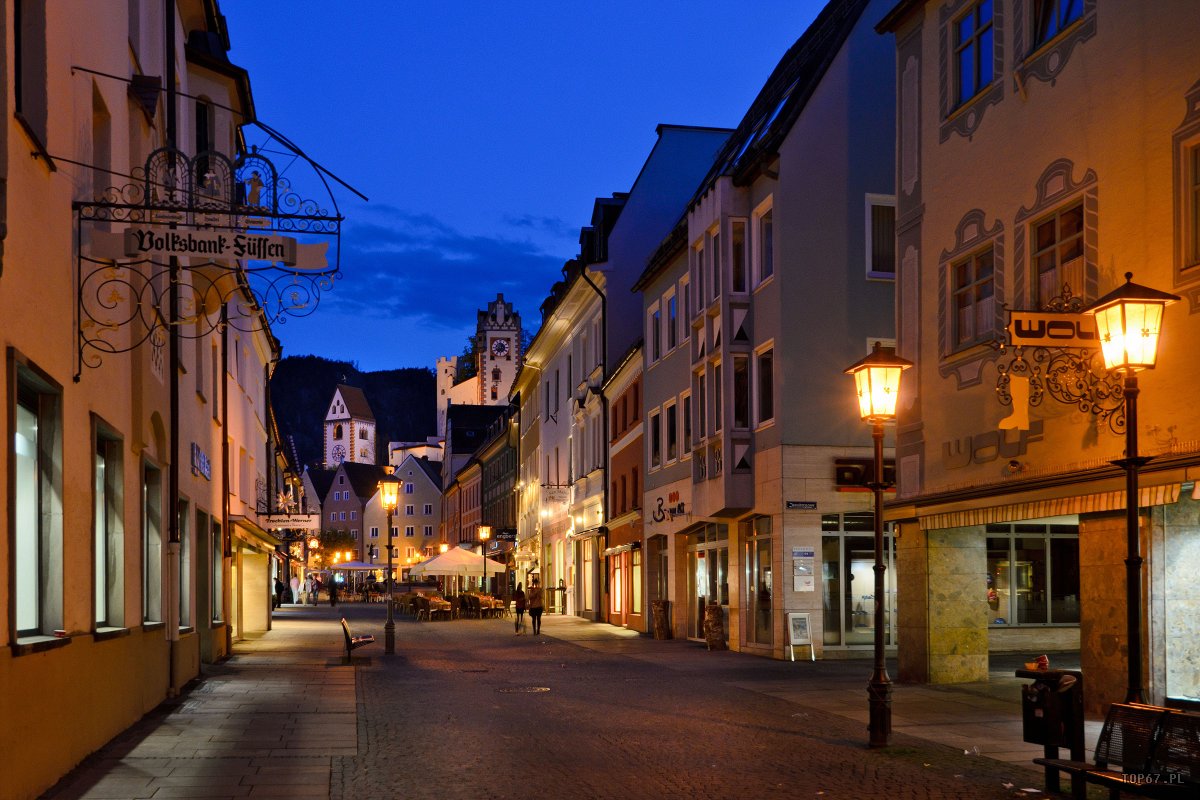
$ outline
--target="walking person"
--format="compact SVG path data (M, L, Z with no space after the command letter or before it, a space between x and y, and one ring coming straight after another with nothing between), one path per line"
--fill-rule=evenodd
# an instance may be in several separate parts
M531 581L531 585L526 597L530 619L531 619L533 630L533 635L537 636L540 632L543 609L543 596L542 589L539 584L539 579L535 576Z
M277 577L274 582L275 598L275 608L281 608L284 602L284 594L286 587L282 580Z
M330 605L332 607L337 607L338 584L336 578L330 580L328 589Z
M526 596L519 582L513 596L514 600L515 616L514 623L515 635L520 635L525 629L524 618L526 607Z

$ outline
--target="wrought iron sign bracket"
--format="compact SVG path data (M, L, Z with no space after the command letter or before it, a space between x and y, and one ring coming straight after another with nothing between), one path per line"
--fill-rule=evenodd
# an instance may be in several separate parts
M339 277L341 215L297 194L266 157L254 149L232 161L220 152L204 152L190 158L178 149L162 148L150 154L143 167L133 169L128 182L102 190L93 200L73 203L76 226L77 355L74 380L80 381L84 367L99 367L105 355L129 352L146 343L156 350L151 362L160 370L162 350L170 334L195 339L227 327L250 332L311 314ZM178 307L170 309L171 275L176 274Z
M1025 403L1030 407L1037 407L1048 397L1057 402L1073 406L1116 434L1124 433L1126 423L1123 379L1120 373L1105 370L1093 329L1082 328L1084 298L1074 295L1069 285L1063 285L1061 294L1051 299L1041 312L1020 312L1009 309L1008 339L994 341L990 344L1001 355L996 363L997 375L995 391L1001 405L1016 408L1018 403Z

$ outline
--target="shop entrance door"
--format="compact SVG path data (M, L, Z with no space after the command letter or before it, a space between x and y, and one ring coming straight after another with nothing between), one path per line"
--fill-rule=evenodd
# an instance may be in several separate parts
M687 636L691 639L704 639L703 623L705 608L709 603L716 602L721 606L726 640L728 636L729 595L728 590L728 547L727 528L723 525L708 525L706 529L688 538L695 544L689 544L688 559L688 583Z

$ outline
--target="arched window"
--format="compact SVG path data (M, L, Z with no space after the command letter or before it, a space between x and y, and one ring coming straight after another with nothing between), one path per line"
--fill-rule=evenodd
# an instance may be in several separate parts
M337 439L341 439L343 436L343 425L339 423L334 425L333 438Z

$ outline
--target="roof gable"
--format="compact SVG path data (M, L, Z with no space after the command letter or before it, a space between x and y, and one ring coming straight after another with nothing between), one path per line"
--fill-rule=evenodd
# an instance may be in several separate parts
M327 419L351 418L353 419L375 421L375 417L362 390L356 387L340 384L336 388L327 413Z

